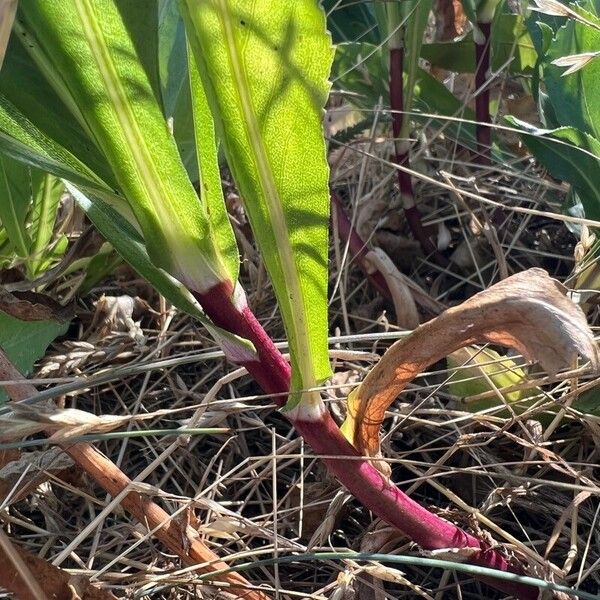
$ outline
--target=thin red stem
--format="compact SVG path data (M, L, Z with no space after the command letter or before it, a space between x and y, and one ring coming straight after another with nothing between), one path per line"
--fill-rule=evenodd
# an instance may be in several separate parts
M335 211L337 223L337 229L339 237L344 244L348 244L350 252L353 258L361 267L367 275L373 286L387 299L391 301L393 298L386 281L380 271L373 271L368 268L366 259L369 249L365 243L356 231L346 213L340 199L336 193L332 191L330 195L331 199L332 213Z
M416 207L411 175L406 169L410 168L409 150L406 140L402 140L404 115L403 72L404 48L391 48L390 53L390 105L392 112L392 128L396 152L396 163L403 168L397 170L397 175L400 194L407 222L412 233L426 255L431 255L438 264L446 266L449 262L436 248L422 224L421 212Z
M294 426L316 453L333 457L324 459L327 466L353 495L380 518L399 529L425 549L473 547L482 550L468 559L472 563L498 569L521 573L520 569L511 566L499 552L445 520L435 515L414 501L390 482L369 462L359 456L356 450L345 438L327 411L319 421L291 420ZM233 290L231 284L222 283L201 294L195 294L207 314L215 324L231 332L249 339L257 349L257 359L240 361L266 393L275 394L274 401L281 407L285 402L290 383L290 366L247 306L237 307L233 299ZM525 600L534 600L537 596L537 591L534 587L493 580L488 582L495 587Z
M329 457L322 459L328 468L347 489L366 507L378 516L404 533L420 546L426 550L444 549L475 548L481 550L469 557L468 563L523 574L522 570L509 563L502 555L487 544L427 510L400 490L358 453L343 435L329 413L325 413L320 422L296 420L294 426L316 453ZM538 595L537 589L531 586L506 581L486 579L485 581L504 592L525 600L535 600Z
M477 146L479 163L486 166L491 164L491 146L492 144L491 133L490 100L490 91L488 79L490 68L491 23L478 23L477 25L483 35L483 42L475 45L476 62L475 83L477 94L475 98L476 120L476 130Z

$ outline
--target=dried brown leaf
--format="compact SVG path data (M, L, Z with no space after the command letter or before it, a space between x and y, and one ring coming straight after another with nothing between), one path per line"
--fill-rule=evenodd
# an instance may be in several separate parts
M530 361L538 361L551 376L562 369L570 367L579 354L589 361L595 370L598 365L598 350L584 314L566 295L566 289L544 271L536 268L512 276L476 295L459 306L450 309L416 329L410 336L397 342L389 348L380 361L369 373L363 382L348 398L348 414L343 427L344 433L361 453L374 457L379 454L379 432L386 410L408 383L428 366L460 348L474 343L489 342L515 349Z
M103 433L111 431L131 421L133 417L125 416L105 415L97 416L85 411L70 408L64 409L48 406L37 406L22 404L11 404L12 413L0 417L0 441L9 441L22 438L42 431L57 430L49 439L54 442L62 441L90 433Z
M404 277L387 254L379 248L375 248L367 253L365 260L366 263L371 265L379 271L384 277L392 296L397 323L400 327L410 330L415 329L419 324L419 314L412 294L410 288L407 284Z
M28 291L21 291L9 292L0 288L0 311L4 312L22 321L38 321L55 320L61 322L67 322L73 317L73 306L71 305L64 307L47 295Z
M17 0L2 0L0 3L0 67L1 67L4 59L8 43L18 4Z
M588 52L577 54L561 57L553 61L552 64L561 67L569 67L560 75L563 77L571 74L583 68L594 59L600 57L600 51Z

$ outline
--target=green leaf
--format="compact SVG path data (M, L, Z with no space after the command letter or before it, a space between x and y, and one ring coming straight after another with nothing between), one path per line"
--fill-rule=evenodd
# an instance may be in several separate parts
M139 61L147 77L157 102L162 108L162 98L159 68L159 8L160 0L145 0L141 2L137 0L119 0L115 4L135 49L135 55L129 59Z
M57 3L52 0L42 0L34 3L23 3L20 8L23 29L31 32L40 45L41 52L53 65L47 71L60 76L60 89L66 89L72 97L72 103L81 113L95 140L110 164L118 182L142 229L153 261L196 291L202 292L227 279L227 273L215 242L206 207L201 204L182 164L175 144L142 64L137 58L136 48L117 8L117 3L110 0L73 0ZM58 89L54 78L51 83Z
M520 365L511 359L490 349L477 346L470 346L459 349L447 357L448 368L458 369L449 379L448 387L451 394L461 399L461 406L472 412L475 412L496 406L501 402L498 396L470 402L469 397L492 391L497 390L507 403L514 403L541 393L540 389L535 387L505 392L502 390L517 385L527 383L527 375Z
M84 164L66 149L46 135L13 106L8 99L0 94L0 151L5 154L15 159L73 182L95 190L109 190L108 186Z
M165 115L172 123L173 135L175 139L181 159L192 182L197 182L199 178L196 155L194 129L188 71L188 53L184 25L176 0L159 0L159 66L162 95Z
M322 11L314 0L275 3L243 0L212 0L201 2L186 0L184 4L186 28L212 108L228 161L245 204L252 228L273 283L290 343L293 390L311 388L329 376L327 309L328 213L329 209L328 172L321 121L329 87L327 80L332 58L332 50Z
M97 285L115 271L116 268L123 264L123 259L113 248L108 242L105 242L97 253L93 256L80 259L81 263L77 266L84 269L85 276L78 289L78 294L85 295Z
M409 3L405 0L401 4L405 21L405 33L404 40L405 44L404 71L406 75L404 83L404 108L409 111L413 109L413 100L415 93L415 84L419 76L419 62L424 34L428 23L431 10L434 0L413 0ZM400 138L409 138L411 120L407 118L403 120L404 131L400 133Z
M28 36L18 35L21 27L11 39L4 65L0 73L0 93L34 126L43 131L45 135L74 156L100 178L112 187L116 187L114 176L106 160L101 154L94 142L73 115L45 78L44 74L38 67L28 52L33 52L32 46L37 49L36 42Z
M38 321L22 321L0 310L0 345L16 368L25 375L31 371L36 360L42 357L50 343L57 337L66 333L70 323L56 320Z
M530 74L535 66L537 57L533 42L527 29L522 15L500 14L493 23L491 37L491 61L492 69L497 70L508 62L510 73ZM470 31L459 41L424 44L421 49L421 57L428 61L433 65L455 72L464 72L473 73L476 68L473 35Z
M207 98L191 49L189 47L186 53L189 58L189 88L191 95L191 112L193 119L193 126L192 131L195 138L195 154L197 158L199 179L198 184L199 192L202 204L206 206L214 231L216 242L225 258L229 276L232 281L237 281L239 270L239 259L235 237L226 207L222 188L215 134L215 126Z
M250 342L217 327L205 316L200 306L191 293L184 286L165 271L154 264L148 253L145 241L127 219L100 197L89 197L68 183L67 188L95 226L127 263L154 286L154 288L176 307L199 320L223 348L227 356L233 360L242 362L255 359L254 348Z
M27 275L29 279L33 279L49 267L47 251L54 234L54 230L59 204L64 188L63 182L55 176L43 173L38 170L32 170L32 194L33 212L29 232L32 242L29 251L29 258L27 262ZM52 258L57 259L56 248L51 252ZM57 245L64 245L63 241Z
M421 116L417 113L410 116L414 119L443 131L445 135L460 142L464 146L475 149L477 145L474 120L475 116L472 110L468 108L446 88L443 84L424 69L419 69L415 83L415 95L414 108L430 115L439 115L439 117ZM451 117L445 120L444 117Z
M600 30L576 21L570 18L565 25L558 30L546 54L543 66L544 70L544 80L550 101L553 106L560 125L571 126L600 139L600 96L597 85L600 81L600 59L594 59L583 68L571 74L564 76L565 68L551 64L557 59L586 52L600 51ZM600 20L591 13L580 9L576 11L600 27Z
M377 25L374 17L372 4L353 0L323 0L322 5L327 15L328 28L335 44L345 42L360 40L364 42L377 43L380 38Z
M581 200L587 219L600 220L600 141L572 127L564 127L552 130L538 129L513 117L507 117L508 122L521 130L521 134L527 146L534 155L546 168L552 176L570 183L573 187Z
M25 165L9 157L0 155L0 220L7 234L14 251L19 257L27 258L31 241L26 229L26 219L31 203L32 197L30 169Z
M584 392L577 397L571 406L574 409L583 413L600 417L600 391L595 387Z
M12 364L25 376L30 373L36 361L43 357L49 345L59 336L65 334L69 326L68 322L55 320L39 321L22 321L0 310L0 347L5 353ZM6 401L7 396L3 389L0 393L0 406Z
M333 85L335 89L349 93L347 100L356 106L371 111L374 105L379 103L381 98L387 98L389 94L388 80L389 76L387 72L382 46L368 43L350 42L336 45L332 72L336 74Z

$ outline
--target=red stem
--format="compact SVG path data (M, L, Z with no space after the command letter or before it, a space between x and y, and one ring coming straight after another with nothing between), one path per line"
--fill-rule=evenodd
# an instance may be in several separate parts
M401 148L406 142L400 139L402 134L404 115L403 80L404 48L391 48L390 53L390 105L392 112L392 128L396 153L396 163L406 169L410 168L409 151ZM435 261L442 266L448 266L448 261L436 248L423 226L420 212L415 205L414 192L410 173L402 169L397 169L397 175L400 194L407 222L414 237L419 243L425 255L432 255Z
M274 395L273 401L280 407L285 405L290 387L291 375L291 370L290 366L260 324L251 310L247 305L240 310L233 303L233 288L230 282L222 282L206 292L194 294L208 316L216 325L234 334L249 340L253 343L257 352L257 360L236 362L247 369L248 373L253 377L265 393Z
M392 296L384 276L378 270L374 271L370 270L367 265L366 259L369 249L365 243L356 231L346 213L339 197L333 190L330 194L332 209L336 214L338 234L343 243L348 243L349 249L351 254L367 275L373 286L388 300L393 300Z
M400 490L366 460L360 456L354 447L345 438L327 411L320 422L296 420L293 425L317 454L337 457L322 459L328 468L347 489L366 507L378 516L404 533L422 548L429 550L439 549L476 548L481 550L468 558L469 563L496 569L524 574L522 569L510 564L501 554L484 542L465 532L455 525L431 513ZM488 578L480 578L490 585L523 600L535 600L538 596L538 589L527 585Z
M422 507L386 479L370 462L360 457L356 450L345 438L327 411L320 421L292 420L293 425L317 454L337 457L323 459L327 466L350 492L377 516L400 530L425 549L472 547L482 550L470 558L468 562L502 570L521 573L520 569L511 566L501 554L476 538ZM231 284L222 283L204 293L195 295L207 314L215 324L231 332L249 339L254 345L258 354L258 359L238 363L245 366L266 393L275 394L274 402L280 407L284 405L290 382L290 367L248 307L239 308L234 304ZM524 600L533 600L538 597L536 588L502 581L485 579L491 585Z
M491 146L492 142L491 135L490 98L490 91L488 83L488 78L490 67L491 23L477 23L477 27L479 28L483 35L484 40L482 44L475 44L476 64L475 79L475 83L477 94L475 98L476 120L476 129L477 147L479 163L486 166L491 165Z

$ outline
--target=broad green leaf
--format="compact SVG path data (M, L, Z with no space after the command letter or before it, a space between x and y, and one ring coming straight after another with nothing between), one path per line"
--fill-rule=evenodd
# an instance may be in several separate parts
M57 337L65 333L70 323L56 320L38 321L23 321L4 312L0 311L0 345L16 368L25 375L31 371L36 360L42 357L50 343Z
M30 374L35 362L43 357L49 345L58 337L66 333L69 323L57 320L33 321L23 321L0 310L0 347L14 366L24 375ZM6 392L0 390L0 407L7 399Z
M95 226L127 263L154 286L154 288L175 306L203 323L231 360L241 362L255 359L254 348L250 342L217 327L205 316L200 306L191 293L178 281L165 271L154 264L148 253L145 241L127 219L100 197L89 197L68 183L67 188Z
M60 76L60 89L67 89L72 98L72 104L80 111L96 142L108 160L117 180L143 231L153 261L196 291L203 292L227 278L225 266L216 246L206 207L201 204L182 164L175 144L142 64L138 60L135 46L117 8L117 3L110 0L69 0L57 3L52 0L41 0L34 3L25 3L19 8L23 27L39 44L41 53L52 65L47 71ZM56 77L51 82L57 90Z
M33 279L48 268L48 247L52 240L59 204L64 188L63 182L55 176L43 173L38 170L32 170L32 199L33 209L29 231L29 235L32 240L27 263L27 275L29 279ZM52 258L56 258L57 252L51 251ZM59 239L58 246L65 245Z
M600 141L572 127L564 127L552 130L546 130L538 129L524 122L508 116L509 123L521 130L521 134L528 148L534 155L546 168L552 176L570 183L573 187L581 200L585 211L585 216L590 219L600 220Z
M586 11L579 9L579 13L584 15L587 19L598 24L599 30L570 18L557 32L546 54L543 66L544 70L544 80L548 95L560 125L571 126L600 139L600 94L598 90L600 79L600 58L594 59L583 68L571 74L564 76L565 68L551 64L557 59L586 52L600 51L600 19Z
M477 346L468 346L454 352L447 357L448 368L457 369L452 375L448 383L450 393L461 399L461 405L470 411L475 412L498 405L502 401L496 396L476 401L470 401L469 398L486 392L498 390L507 403L513 403L541 393L539 388L534 387L504 392L505 388L527 383L527 376L522 367L513 360L490 349Z
M188 35L209 99L228 161L244 201L251 225L273 284L290 343L294 390L313 387L329 376L327 309L328 214L329 209L328 172L321 121L329 87L327 80L332 58L331 41L325 29L324 15L315 0L273 3L267 0L210 0L203 2L186 0L183 4Z
M31 204L32 199L31 176L29 167L5 155L0 155L0 221L7 234L14 252L23 259L29 255L30 240L26 228L26 220Z
M595 387L588 390L579 395L571 405L572 408L581 412L582 413L597 416L595 417L600 417L600 390Z
M159 68L159 10L160 0L118 0L115 4L135 49L135 54L129 60L139 61L143 68L159 105L162 107L162 98Z
M509 70L513 73L530 74L536 63L537 56L533 42L525 25L523 15L516 15L500 14L493 24L491 38L491 57L492 69L497 70L509 62ZM434 65L455 72L466 72L473 73L476 68L473 35L471 31L458 41L424 44L421 49L421 57Z

